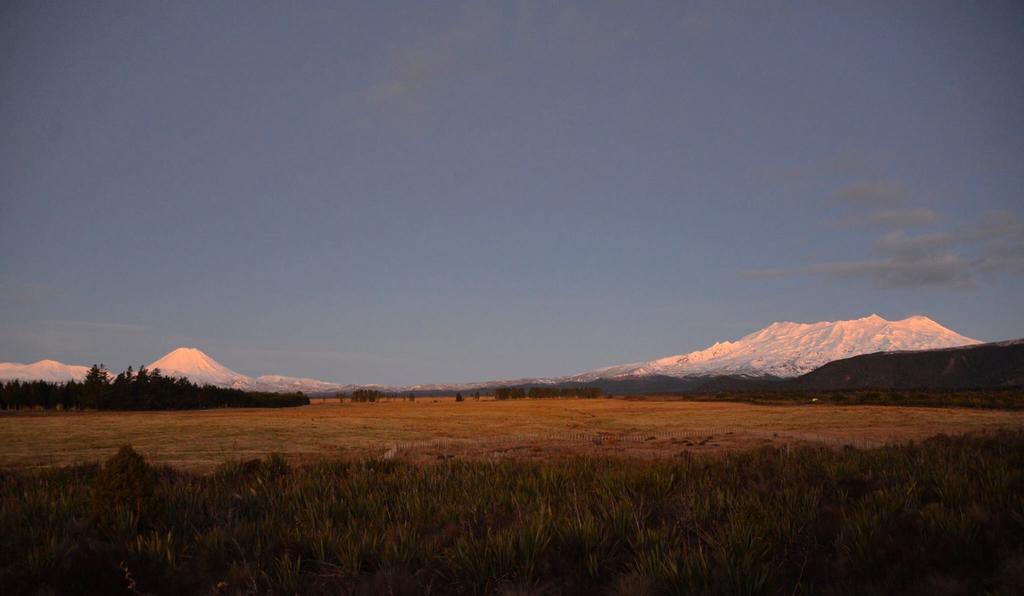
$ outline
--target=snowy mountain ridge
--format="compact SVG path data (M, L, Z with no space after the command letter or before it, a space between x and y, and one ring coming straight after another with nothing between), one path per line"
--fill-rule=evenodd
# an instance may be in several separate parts
M34 363L27 364L15 363L0 363L0 381L19 380L38 380L55 383L62 383L74 380L80 381L84 379L90 367L78 365L69 365L53 360L41 360Z
M756 377L761 376L794 377L806 373L832 361L868 353L945 348L977 344L982 342L957 333L924 316L913 316L897 321L889 321L875 314L855 320L809 323L777 322L734 341L718 342L705 349L643 362L611 366L568 377L572 381L585 382L601 379L623 379L658 375L676 377L731 375Z

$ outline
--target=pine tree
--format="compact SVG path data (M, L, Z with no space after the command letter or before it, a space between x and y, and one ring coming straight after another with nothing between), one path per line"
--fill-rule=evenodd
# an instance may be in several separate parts
M110 381L107 370L103 364L94 365L90 368L83 385L82 401L84 407L93 408L100 407L109 394L110 386Z

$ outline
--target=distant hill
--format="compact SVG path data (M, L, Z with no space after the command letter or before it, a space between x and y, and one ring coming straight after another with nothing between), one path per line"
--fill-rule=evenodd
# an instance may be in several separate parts
M889 389L900 390L923 389L991 389L1024 386L1024 339L940 349L872 353L832 361L801 376L787 379L768 375L759 377L728 375L689 377L654 376L618 379L596 379L588 384L600 387L607 393L616 394L672 393L701 394L755 391L835 391L865 389ZM571 386L573 383L558 383L557 386Z
M804 390L883 389L961 389L1024 386L1024 339L982 344L961 347L918 351L886 352L862 355L830 362L800 377L782 383L782 388Z
M28 364L1 362L0 367L0 381L10 381L14 380L27 381L39 380L54 383L62 383L74 380L79 381L83 380L89 371L89 367L80 365L71 365L51 360L41 360L34 363Z

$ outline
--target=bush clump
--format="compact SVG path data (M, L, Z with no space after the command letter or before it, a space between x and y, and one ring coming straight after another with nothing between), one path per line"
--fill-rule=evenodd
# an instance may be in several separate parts
M116 454L107 460L99 471L93 484L92 507L93 518L103 528L110 529L127 524L136 527L138 522L149 518L155 502L156 473L140 454L127 444L120 448Z

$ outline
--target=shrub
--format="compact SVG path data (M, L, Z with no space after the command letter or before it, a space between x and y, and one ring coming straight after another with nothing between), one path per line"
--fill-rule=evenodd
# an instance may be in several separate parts
M116 454L107 460L100 470L93 485L92 504L92 516L100 526L109 530L133 524L130 522L150 519L155 500L156 474L141 455L128 445L123 445Z

